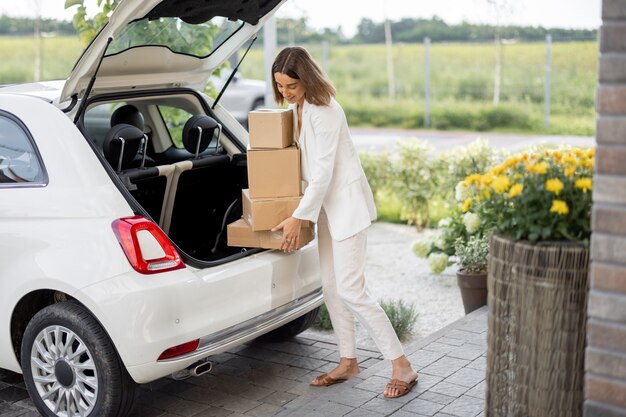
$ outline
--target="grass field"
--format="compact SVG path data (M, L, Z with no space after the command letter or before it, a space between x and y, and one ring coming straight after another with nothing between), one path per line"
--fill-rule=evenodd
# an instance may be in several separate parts
M539 43L517 43L503 46L501 104L496 108L491 103L493 94L495 59L495 47L491 44L432 44L430 49L431 97L431 118L433 127L443 129L467 129L592 135L594 131L594 100L597 76L598 47L596 42L556 42L552 44L551 91L551 128L543 128L545 44ZM385 45L359 45L331 46L327 69L338 90L338 98L344 107L352 125L363 125L416 128L422 127L424 107L424 47L420 44L396 44L394 48L394 70L396 85L396 99L392 101L388 96ZM29 81L33 79L34 69L35 43L32 37L0 37L0 84ZM42 79L66 78L82 49L77 37L53 37L42 40ZM241 67L242 75L251 78L263 78L263 54L261 49L252 49ZM321 62L321 46L312 44L308 49Z

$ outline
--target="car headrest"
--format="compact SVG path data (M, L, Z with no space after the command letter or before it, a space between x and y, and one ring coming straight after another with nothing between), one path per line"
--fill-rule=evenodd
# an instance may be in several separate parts
M124 170L130 166L138 152L143 141L144 133L136 127L128 124L120 124L112 127L105 136L103 147L103 152L106 159L117 172Z
M144 129L144 118L142 114L134 105L127 104L118 108L112 113L110 122L112 127L119 124L128 124L134 126L143 131Z
M207 149L214 135L215 130L219 128L218 122L214 119L206 115L194 115L184 125L182 136L183 144L186 150L198 157L198 154Z

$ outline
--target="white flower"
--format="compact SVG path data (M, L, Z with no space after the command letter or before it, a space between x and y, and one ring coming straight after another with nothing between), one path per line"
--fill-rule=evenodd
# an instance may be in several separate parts
M431 269L434 274L439 274L445 270L448 265L449 259L448 255L444 253L431 253L428 257L428 263Z
M451 218L447 217L442 219L438 222L438 228L444 228L448 227L451 223Z
M466 199L470 197L470 189L468 185L465 181L461 181L456 185L455 190L455 198L457 202L462 202L466 200Z
M426 258L431 250L432 244L432 240L427 238L423 238L416 240L412 243L411 248L412 252L419 258Z
M468 233L472 234L476 232L480 229L480 225L481 221L480 217L476 214L471 212L468 212L463 215L463 223L465 226Z

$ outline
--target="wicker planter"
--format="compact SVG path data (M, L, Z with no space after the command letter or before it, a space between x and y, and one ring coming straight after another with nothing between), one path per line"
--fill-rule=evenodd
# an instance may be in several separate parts
M457 276L457 282L461 293L465 314L468 314L487 303L487 272L469 273L459 269L456 274Z
M514 241L494 235L490 243L488 290L489 297L486 416L510 416L547 417L560 416L577 417L582 416L583 394L584 359L589 250L581 245L556 242L532 245L527 242Z

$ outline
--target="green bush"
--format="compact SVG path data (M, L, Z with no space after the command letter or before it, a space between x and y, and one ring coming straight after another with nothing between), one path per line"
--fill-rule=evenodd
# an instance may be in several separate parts
M478 114L474 124L474 128L481 131L491 130L501 128L515 128L523 130L532 128L533 124L529 115L521 109L502 105L497 106L492 106L481 110Z
M321 304L318 314L312 326L314 328L320 330L328 331L333 329L332 325L326 304Z
M409 336L416 321L418 315L413 305L411 304L405 304L404 300L387 301L381 300L380 305L387 315L398 337L401 341L405 340Z
M398 143L397 148L398 159L394 161L391 188L402 204L401 217L410 224L415 224L419 229L427 223L429 215L429 200L436 194L440 180L435 173L437 159L433 148L426 141L414 138L410 138Z

